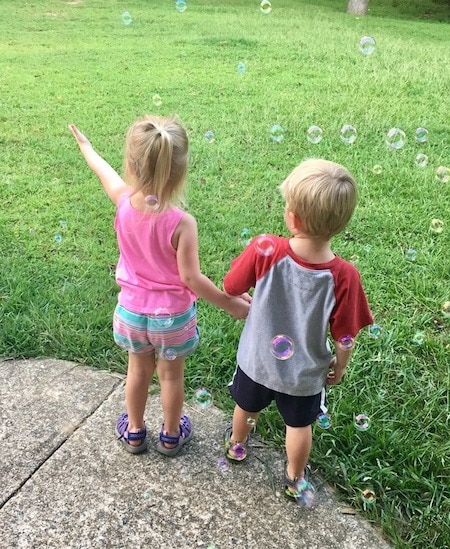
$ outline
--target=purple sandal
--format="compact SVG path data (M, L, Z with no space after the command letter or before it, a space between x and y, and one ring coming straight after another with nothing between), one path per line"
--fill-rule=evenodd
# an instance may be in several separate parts
M159 436L159 440L156 446L157 451L169 457L175 456L180 451L182 446L192 438L193 432L192 426L189 418L185 415L183 415L180 420L180 435L175 437L167 435L164 429L164 423ZM173 444L177 446L170 448L166 447L165 444Z
M127 413L122 413L118 418L115 430L116 435L118 439L129 453L136 454L141 453L147 450L147 431L145 425L143 429L137 431L129 432L128 429L129 422ZM135 446L130 444L129 441L141 441L141 444Z

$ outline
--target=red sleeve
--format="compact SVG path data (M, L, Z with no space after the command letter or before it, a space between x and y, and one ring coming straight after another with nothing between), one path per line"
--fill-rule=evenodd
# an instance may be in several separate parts
M229 295L240 295L255 287L256 281L262 277L275 263L287 254L288 242L287 238L279 237L272 235L260 235L255 237L239 256L231 262L231 266L229 272L225 275L223 283L224 289ZM261 242L263 245L264 250L261 250Z
M330 329L332 337L335 341L339 341L342 337L349 336L355 338L361 329L373 323L373 318L361 282L359 273L355 267L351 264L344 261L335 278L335 294L336 304L330 319Z

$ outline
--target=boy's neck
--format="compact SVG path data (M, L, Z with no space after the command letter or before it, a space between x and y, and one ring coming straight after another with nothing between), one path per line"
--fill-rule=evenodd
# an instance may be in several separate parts
M331 249L331 244L330 240L325 240L320 238L312 237L300 234L298 234L290 238L289 242L291 250L299 257L309 263L326 263L334 259L334 254Z

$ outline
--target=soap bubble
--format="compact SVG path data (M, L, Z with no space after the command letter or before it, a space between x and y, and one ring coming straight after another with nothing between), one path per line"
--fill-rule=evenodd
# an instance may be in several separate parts
M242 74L246 72L246 66L244 62L240 61L237 65L237 69L238 73Z
M272 127L270 131L270 136L272 141L277 143L281 143L284 139L284 128L280 125L277 124L273 126Z
M240 234L240 239L243 245L245 246L249 245L252 239L252 233L250 229L247 228L243 228Z
M272 8L271 2L268 0L262 0L260 3L260 9L261 13L265 14L269 14L271 12Z
M143 495L144 499L149 500L151 499L152 495L152 493L150 489L147 489L144 493Z
M358 263L359 261L359 256L355 254L353 254L350 258L350 262L354 264Z
M175 6L178 12L183 13L187 8L187 2L184 0L177 0L175 4Z
M227 459L223 457L219 457L218 459L217 457L217 468L221 471L223 472L228 470L229 466Z
M57 244L61 244L63 239L63 238L61 234L55 234L54 237L54 242Z
M442 313L443 313L445 317L450 318L450 301L447 301L443 304L442 309Z
M373 490L371 489L365 489L362 493L361 495L364 502L368 503L372 503L376 501L376 496Z
M410 248L406 251L405 256L408 261L415 261L417 257L417 252L415 249L411 248Z
M322 429L328 429L330 428L332 424L332 420L330 415L326 413L322 413L317 416L316 421L317 425Z
M212 131L208 130L205 134L204 136L206 141L209 143L213 143L215 140L215 135Z
M421 331L419 331L414 334L412 341L413 344L418 346L423 344L425 340L425 333Z
M436 171L436 172L435 176L437 180L443 183L448 183L450 180L450 168L443 166L439 166Z
M144 199L145 202L148 209L153 210L157 210L159 205L158 197L155 195L147 195Z
M338 340L338 345L340 349L345 350L349 350L353 348L355 343L354 338L350 335L345 335Z
M246 422L248 426L255 427L256 425L256 419L252 417L247 417L247 418Z
M369 336L375 339L376 339L381 335L382 329L380 325L376 324L371 324L373 325L369 325L368 330Z
M292 340L286 335L281 334L274 337L271 342L271 352L274 357L280 360L286 360L293 356L294 350L294 344Z
M154 311L154 313L150 315L156 326L167 328L173 325L174 321L174 318L166 308L160 307Z
M131 24L133 21L130 12L126 11L124 12L123 12L121 17L122 19L122 23L127 26Z
M415 139L417 143L425 143L428 139L428 130L425 128L420 127L416 129L415 134Z
M60 226L62 229L66 229L68 225L67 221L65 220L60 220Z
M375 50L376 42L374 38L369 36L365 36L360 39L359 46L360 52L364 54L364 55L368 55L372 54Z
M377 164L373 166L372 171L374 174L379 175L382 173L382 166L378 164Z
M443 232L444 228L444 223L442 220L438 219L432 219L430 223L430 231L434 233L439 234Z
M274 239L270 235L262 234L257 237L255 242L255 246L256 250L260 255L267 256L271 255L274 251L275 247L275 243Z
M205 388L200 388L195 391L194 397L194 401L196 405L202 409L204 409L208 408L213 405L213 401L212 394Z
M398 128L391 128L388 132L386 138L386 144L392 149L396 150L401 149L404 145L406 140L406 136L404 131Z
M297 504L303 507L309 508L313 506L315 499L315 489L313 485L309 482L304 479L300 482L298 494L295 499Z
M415 160L415 165L419 168L423 168L427 166L428 160L428 156L422 153L420 153L416 155Z
M347 124L341 128L340 135L340 139L343 143L348 144L352 144L356 141L357 137L357 131L355 127L351 125Z
M307 133L307 140L312 144L317 144L321 141L323 136L323 132L321 128L317 125L313 125L308 128Z
M177 358L177 354L175 350L171 348L169 348L165 350L164 354L164 358L167 360L172 361L176 359Z
M370 425L370 419L364 414L359 414L355 416L354 424L356 429L361 431L365 431L369 429Z
M159 94L154 94L152 99L154 106L159 107L162 105L162 99Z

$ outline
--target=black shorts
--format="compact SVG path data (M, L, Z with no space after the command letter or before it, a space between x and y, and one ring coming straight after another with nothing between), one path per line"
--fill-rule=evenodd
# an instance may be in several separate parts
M321 412L321 402L322 392L312 396L294 396L278 392L270 389L254 381L250 378L237 366L232 381L229 385L229 390L236 403L245 411L254 413L259 412L265 408L274 400L279 411L286 425L292 427L304 427L314 423L317 417Z

